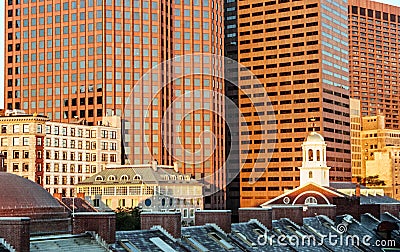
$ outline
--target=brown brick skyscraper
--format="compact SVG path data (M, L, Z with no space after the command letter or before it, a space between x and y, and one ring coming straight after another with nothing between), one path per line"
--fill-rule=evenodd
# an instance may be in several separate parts
M249 106L249 98L241 95L238 100L244 115L241 133L241 160L243 168L241 174L241 207L256 206L282 193L284 189L294 188L299 185L299 168L302 159L301 144L315 125L315 130L323 135L327 144L327 162L330 167L330 180L339 181L349 181L351 177L349 98L348 62L347 1L337 0L278 0L256 1L238 1L239 62L251 70L262 84L255 84L253 79L247 77L240 71L240 88L253 99L253 105ZM253 171L261 177L256 182L250 177ZM270 99L274 111L269 111L266 96ZM266 150L259 147L264 141L270 141ZM270 130L260 130L261 125L271 125ZM269 139L268 134L276 133L276 139ZM253 114L256 107L261 113ZM273 153L269 159L268 153Z
M125 136L125 149L131 163L146 163L155 159L161 164L170 164L178 160L180 170L197 178L207 177L222 165L224 160L223 145L224 125L220 118L206 108L223 113L223 99L209 92L213 91L223 94L223 82L221 77L200 75L205 72L223 74L223 63L199 57L183 58L170 69L161 69L145 79L149 85L134 86L153 66L178 56L202 53L223 56L223 4L221 0L215 1L207 0L147 1L125 0L5 0L6 15L5 90L5 109L21 109L29 113L35 112L49 116L53 120L67 122L79 118L93 124L107 114L121 115L128 119L123 128L130 134ZM222 169L211 182L221 189L225 180ZM223 207L224 199L221 195L206 201L218 208ZM208 137L198 136L204 131L211 132L216 136L215 141ZM190 90L208 90L199 94L184 95ZM198 109L191 114L183 109L188 107ZM169 110L174 99L178 99L173 108ZM206 161L198 157L211 156ZM201 74L195 77L193 70ZM178 75L178 80L170 81Z
M400 7L393 6L367 0L349 0L349 27L350 65L351 97L361 101L361 115L365 116L384 115L386 119L386 128L399 129L399 104L400 100L399 93L399 75L400 71L398 66L400 45Z

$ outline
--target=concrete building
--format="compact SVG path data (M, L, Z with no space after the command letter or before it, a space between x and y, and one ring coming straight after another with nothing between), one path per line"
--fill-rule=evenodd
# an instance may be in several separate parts
M115 210L119 208L140 207L143 211L152 212L182 212L182 219L189 222L193 220L195 210L200 210L204 208L204 204L202 190L203 185L190 178L190 176L179 173L177 167L158 165L154 162L153 164L145 165L137 165L109 166L104 170L77 184L77 192L85 194L86 199L94 206L99 209L111 209Z
M74 185L79 182L104 169L106 164L121 164L121 133L120 118L116 116L112 117L104 117L101 125L91 126L69 123L61 123L50 121L47 117L36 114L32 115L17 113L17 114L0 117L0 125L2 132L0 136L0 150L5 156L5 170L36 182L41 185L52 194L60 193L64 196L75 196Z
M35 114L36 115L30 115L19 113L15 114L7 114L6 116L0 117L1 132L0 139L0 152L2 152L5 157L4 162L5 171L24 177L43 185L44 149L45 125L49 120L47 117Z
M390 129L385 128L386 123L383 115L364 117L362 119L361 143L363 149L362 152L362 173L361 177L368 187L379 188L384 189L386 195L398 199L400 198L400 151L400 130Z
M400 7L367 0L348 0L349 12L349 39L350 55L349 59L350 69L350 75L351 97L356 99L361 100L361 116L375 116L380 114L386 116L385 127L389 129L399 129L399 82L398 78L399 70L398 64L399 58L398 52L400 48L400 44L398 40L400 17Z
M225 208L224 186L225 175L222 168L224 163L224 124L222 117L224 110L223 56L224 52L223 1L148 1L70 1L53 0L49 1L5 1L5 94L5 109L25 109L29 114L36 113L47 116L53 121L72 122L76 116L92 125L106 115L124 116L124 150L130 163L141 164L154 160L171 166L177 160L181 172L197 178L211 178L214 188L207 194L220 193L206 199L210 207ZM201 140L202 132L212 132L215 136L215 142L208 138Z
M0 172L4 172L5 170L5 161L4 163L5 156L4 154L0 152Z
M355 99L350 99L350 109L351 131L351 155L352 173L353 177L362 177L362 156L361 133L362 125L361 116L361 112L360 101Z
M294 2L286 1L238 1L238 40L239 62L252 71L253 76L248 76L244 68L239 70L240 88L244 94L239 96L240 109L244 117L241 121L240 137L241 181L241 207L257 206L266 201L279 195L286 189L292 189L299 185L299 171L297 167L301 166L302 159L301 144L312 129L324 135L327 146L327 165L331 167L329 177L331 181L351 181L350 107L349 109L348 27L347 1L335 1L319 0Z

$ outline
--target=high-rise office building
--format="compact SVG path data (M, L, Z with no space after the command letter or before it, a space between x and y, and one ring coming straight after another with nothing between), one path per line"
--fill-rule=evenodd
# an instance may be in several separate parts
M240 135L241 165L241 207L256 206L267 200L279 195L286 189L291 189L299 185L299 169L302 159L301 144L310 131L314 130L323 134L327 145L327 164L330 168L330 181L351 181L350 111L349 107L348 28L347 1L337 0L278 0L256 1L238 1L238 58L240 63L252 71L253 76L248 76L248 72L242 67L239 72L240 89L244 94L239 96L239 103L242 114Z
M351 153L352 157L351 159L352 167L351 165L352 171L352 177L360 177L365 176L365 171L363 176L362 173L362 164L363 160L362 159L363 149L361 141L362 120L361 113L361 109L360 100L350 98L350 110L351 132Z
M232 211L232 221L238 221L238 209L240 206L240 172L239 137L239 125L238 82L238 66L237 62L238 58L237 43L238 43L237 28L237 0L224 0L224 6L225 50L224 48L225 56L225 90L226 102L225 111L227 124L226 127L225 144L226 166L226 173L227 185L226 189L227 199L227 209Z
M361 100L361 116L367 116L384 115L386 119L385 128L398 129L400 124L399 117L399 69L398 65L400 45L400 7L393 6L368 0L349 0L349 25L350 67L351 97L357 99Z
M206 178L216 189L205 188L211 192L221 189L221 194L205 199L206 207L224 208L224 196L225 174L222 168L224 160L223 142L224 126L221 116L224 112L223 62L219 57L223 56L223 2L206 0L148 1L126 0L46 0L6 0L5 5L6 12L5 91L5 109L21 109L29 113L42 114L55 121L67 122L76 118L85 119L91 125L107 114L115 114L124 117L124 149L131 164L140 164L155 160L162 164L170 165L177 160L181 172L192 175L196 179ZM202 53L207 55L189 56ZM172 62L159 65L167 60ZM206 132L213 132L214 137ZM152 68L156 69L146 75Z

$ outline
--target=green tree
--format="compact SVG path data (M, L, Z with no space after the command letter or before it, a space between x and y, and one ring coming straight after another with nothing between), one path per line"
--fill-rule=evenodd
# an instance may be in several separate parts
M139 230L140 228L140 215L141 209L138 207L130 208L118 208L115 210L116 216L116 230L118 231Z

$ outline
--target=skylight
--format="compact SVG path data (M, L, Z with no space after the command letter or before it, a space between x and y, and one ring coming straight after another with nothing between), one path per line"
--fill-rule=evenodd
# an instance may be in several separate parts
M130 252L142 252L134 246L129 240L121 240L120 243L124 249Z
M210 236L215 240L224 248L228 250L233 250L234 248L231 244L219 236L218 234L214 233L209 233Z
M189 237L187 238L186 238L191 246L195 248L197 251L202 252L209 252L209 250L201 244L195 239L190 237Z
M150 238L150 241L160 249L165 252L178 252L175 250L164 241L158 237L152 237L154 238Z

